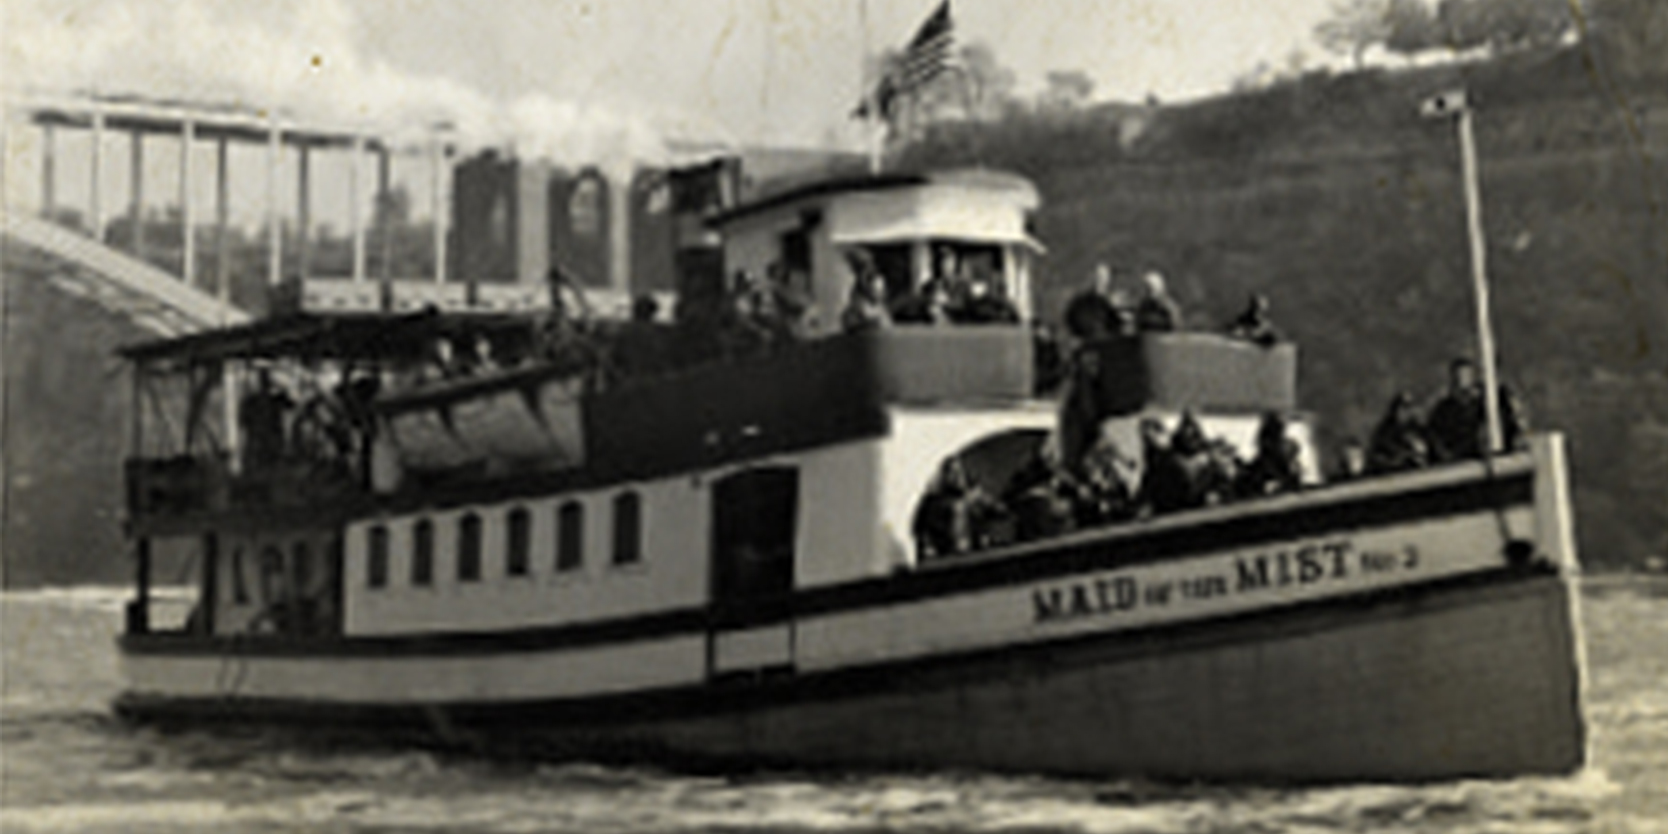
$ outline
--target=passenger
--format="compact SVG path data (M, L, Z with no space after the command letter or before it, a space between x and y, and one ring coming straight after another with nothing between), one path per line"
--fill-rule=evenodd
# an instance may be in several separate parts
M1486 418L1481 389L1477 381L1475 368L1471 361L1462 357L1450 362L1448 389L1430 410L1427 420L1427 431L1431 446L1431 461L1437 463L1481 457L1486 431Z
M1191 500L1191 491L1188 475L1177 459L1162 423L1155 418L1145 418L1140 425L1143 447L1143 468L1138 505L1154 514L1161 514L1189 507Z
M1502 382L1498 388L1498 406L1501 424L1503 451L1520 451L1527 448L1527 437L1529 430L1529 421L1526 407L1513 389Z
M809 337L811 330L807 318L813 304L802 288L809 286L809 278L801 271L790 272L779 262L773 262L766 270L766 280L760 289L767 295L761 306L773 316L776 328L783 341L794 340Z
M1217 472L1211 452L1211 445L1197 419L1189 412L1184 412L1171 440L1171 453L1186 475L1188 492L1187 503L1190 507L1203 506L1210 502L1206 499L1213 494L1221 498L1221 485L1217 484L1215 476Z
M1301 489L1300 446L1287 436L1287 424L1277 412L1267 412L1263 417L1256 436L1256 454L1243 473L1240 482L1240 495L1254 497L1294 491Z
M255 388L240 401L238 418L243 435L245 469L253 471L275 465L284 458L286 449L286 415L296 404L288 393L275 383L268 368L258 370Z
M1119 316L1111 301L1112 277L1109 267L1101 262L1096 267L1090 283L1069 299L1064 310L1063 319L1069 334L1081 341L1095 341L1105 339L1119 332Z
M1075 514L1078 528L1122 522L1131 518L1137 513L1134 498L1120 470L1135 463L1126 458L1113 441L1103 439L1092 448L1086 457L1082 468L1084 473Z
M859 262L854 260L855 277L846 306L841 315L842 330L849 332L888 328L893 324L887 304L887 289L884 276L873 270L872 261L867 261L867 268L856 268Z
M1397 394L1372 435L1367 455L1366 472L1370 474L1392 473L1425 467L1431 462L1429 442L1410 394L1403 392Z
M1065 358L1062 352L1059 339L1052 327L1045 322L1034 320L1031 323L1033 338L1034 394L1043 395L1055 391L1064 382L1067 371Z
M1039 447L1029 461L1009 479L1003 493L1004 503L1013 517L1015 541L1029 541L1061 534L1076 528L1080 486L1061 466L1059 460L1044 447Z
M1272 323L1268 316L1269 304L1267 297L1259 293L1253 293L1249 297L1246 309L1228 325L1227 330L1231 337L1267 347L1271 347L1282 341L1282 337Z
M972 295L964 310L964 319L970 323L981 324L1017 324L1020 320L1018 309L1006 295L1005 286L999 281L978 281L971 284Z
M1358 479L1366 474L1367 466L1367 452L1358 439L1351 437L1345 440L1339 450L1336 465L1330 479L1341 482Z
M1179 329L1182 319L1180 308L1168 294L1163 276L1158 271L1149 271L1143 276L1144 294L1135 310L1135 316L1137 327L1140 332L1167 332Z
M1218 437L1207 440L1209 464L1202 485L1203 505L1214 505L1228 502L1244 496L1243 489L1248 466L1241 458L1236 448L1224 438Z
M912 531L921 560L951 556L990 546L994 540L995 522L1006 513L1001 506L970 478L961 459L953 456L945 462L934 484L923 497L912 521Z
M744 283L732 293L719 324L719 337L722 355L732 358L756 354L768 349L772 344L776 334L766 325L757 308L758 296ZM747 277L741 275L741 280L745 281Z
M630 319L614 342L613 363L625 376L641 376L659 373L669 368L670 360L667 333L656 321L660 306L652 295L641 294L633 299Z

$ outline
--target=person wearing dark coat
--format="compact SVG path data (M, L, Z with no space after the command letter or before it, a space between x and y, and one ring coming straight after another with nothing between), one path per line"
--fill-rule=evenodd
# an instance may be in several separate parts
M1228 325L1227 330L1231 337L1253 343L1265 347L1272 347L1283 339L1268 317L1269 302L1266 296L1259 293L1252 293L1249 298L1246 309Z
M1167 440L1163 423L1149 417L1141 422L1141 433L1143 445L1143 470L1138 502L1156 515L1187 508L1192 505L1192 490L1188 473L1179 459L1172 440Z
M1068 332L1079 341L1094 341L1107 338L1119 332L1119 315L1110 298L1111 286L1111 272L1105 264L1099 264L1089 285L1084 287L1069 299L1064 309L1063 320Z
M1425 467L1431 462L1429 442L1410 394L1403 392L1396 395L1372 435L1367 453L1366 472L1370 474L1392 473Z
M1301 487L1300 450L1298 444L1287 436L1287 424L1282 416L1274 412L1267 412L1263 417L1256 436L1256 454L1240 476L1240 495L1252 497L1295 491Z
M1155 271L1149 271L1143 277L1145 292L1138 304L1135 314L1137 327L1140 332L1165 332L1179 330L1182 318L1179 306L1168 294L1163 276Z
M1451 363L1448 389L1429 411L1426 422L1426 431L1431 444L1432 462L1445 462L1478 458L1482 456L1486 426L1486 417L1481 388L1477 382L1475 368L1469 360L1460 357Z
M952 556L992 545L996 523L1007 511L971 479L959 457L951 457L943 466L933 486L921 500L911 524L921 559Z

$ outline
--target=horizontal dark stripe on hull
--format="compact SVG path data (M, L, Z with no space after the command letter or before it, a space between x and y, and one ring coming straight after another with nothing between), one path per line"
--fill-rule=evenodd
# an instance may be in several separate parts
M443 731L464 730L507 734L508 741L541 727L606 732L608 728L896 693L916 693L1004 675L1037 677L1094 665L1145 661L1158 657L1177 657L1222 646L1252 644L1434 612L1545 591L1548 585L1564 582L1550 566L1495 571L1197 622L1068 637L1056 640L802 674L783 669L721 679L717 682L606 696L526 701L417 704L368 703L356 704L240 698L173 698L161 695L124 694L117 704L118 713L138 721L248 721Z
M1300 539L1328 533L1503 509L1528 502L1532 496L1532 475L1524 474L1428 489L1241 516L1199 525L1143 533L1127 527L1109 527L1105 538L1076 538L1057 550L937 566L920 571L801 592L781 603L761 606L751 615L699 607L593 623L472 633L454 632L380 637L322 638L287 638L272 636L203 637L181 634L125 635L120 646L130 654L281 656L355 656L444 655L551 650L701 633L712 628L739 628L797 618L846 612L1057 578L1092 571L1131 567L1227 549Z

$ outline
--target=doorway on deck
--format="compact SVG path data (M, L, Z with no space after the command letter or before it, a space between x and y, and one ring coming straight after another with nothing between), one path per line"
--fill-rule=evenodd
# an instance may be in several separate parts
M713 599L723 609L734 609L735 615L760 614L759 609L790 594L794 584L795 541L797 532L798 471L790 466L748 469L720 479L713 487Z
M712 487L712 595L714 618L709 645L709 673L712 677L753 676L792 668L794 639L790 600L794 587L798 505L798 471L791 467L766 467L745 470L719 479Z

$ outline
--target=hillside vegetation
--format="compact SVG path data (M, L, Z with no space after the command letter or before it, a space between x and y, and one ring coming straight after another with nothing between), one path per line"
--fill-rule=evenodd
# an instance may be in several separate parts
M1524 394L1535 426L1567 431L1573 460L1580 544L1590 566L1631 565L1668 551L1668 74L1612 75L1602 71L1602 56L1575 48L1475 64L1395 72L1377 70L1337 77L1311 75L1261 91L1168 108L1119 107L990 123L941 125L903 152L901 166L980 164L1031 176L1044 196L1038 232L1048 245L1040 309L1054 311L1101 260L1127 276L1152 267L1165 273L1195 328L1212 328L1234 316L1252 290L1271 295L1278 324L1302 346L1302 400L1321 418L1324 440L1366 436L1397 389L1431 397L1443 383L1447 359L1475 352L1471 283L1457 140L1452 123L1419 118L1418 103L1433 93L1463 85L1476 104L1494 316L1504 377Z

